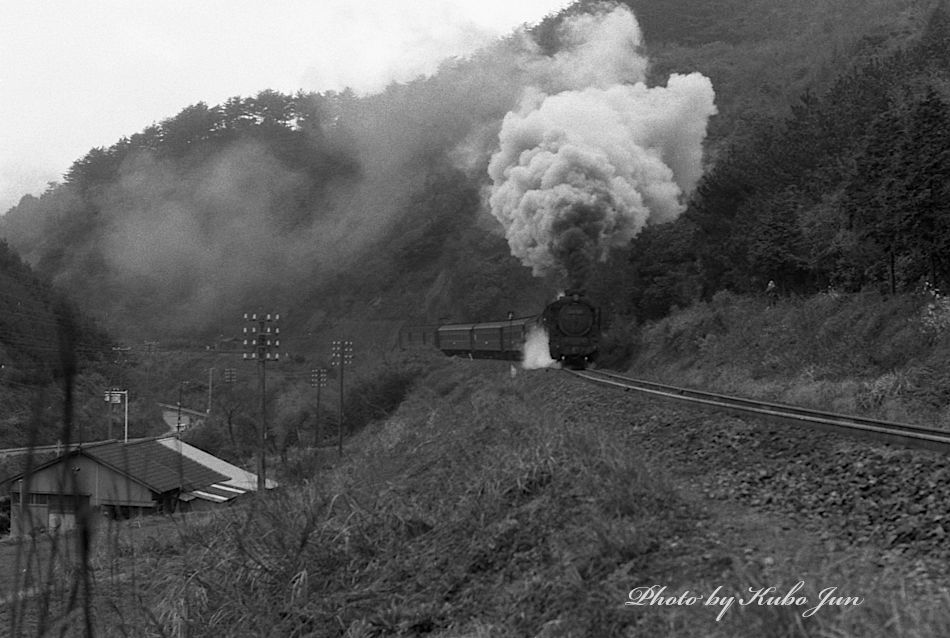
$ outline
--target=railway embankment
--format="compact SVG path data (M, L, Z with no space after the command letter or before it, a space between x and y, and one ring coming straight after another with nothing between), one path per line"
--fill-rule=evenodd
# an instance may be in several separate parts
M771 303L763 296L758 298L719 293L709 302L697 304L637 329L631 373L651 379L738 395L950 429L950 298L931 292L912 295L883 296L875 293L848 295L831 292L807 298L781 298Z
M887 570L909 590L936 594L935 609L950 607L948 564L950 549L950 472L947 459L939 454L865 442L791 426L772 426L760 419L718 415L713 411L664 407L658 406L643 428L643 443L650 456L675 469L717 510L743 512L787 522L804 535L811 535L825 551L845 554L852 576L865 579ZM837 411L903 421L947 429L950 416L946 365L948 355L948 306L944 297L931 294L901 297L822 295L809 299L768 301L723 295L641 329L630 375L686 386ZM746 560L768 570L774 565L773 544L762 538L744 551ZM941 631L919 633L898 624L876 635L941 635Z
M950 619L943 579L922 547L913 557L895 541L850 538L848 521L818 487L830 475L807 459L830 449L819 437L760 432L758 426L707 412L676 408L630 393L598 388L555 370L515 373L500 362L435 359L398 409L388 418L373 422L348 440L342 460L330 449L288 459L307 480L254 507L182 529L139 555L137 598L96 601L103 622L118 608L127 626L144 626L175 635L450 636L835 636L947 635ZM789 479L770 484L764 472ZM829 590L835 595L809 615ZM796 499L794 508L770 507ZM901 498L880 503L896 509Z
M800 430L787 430L705 409L681 408L630 392L599 388L557 370L515 371L507 363L449 359L434 355L411 360L424 368L397 409L348 437L342 459L333 448L296 452L278 464L285 489L261 501L179 528L142 546L121 540L93 558L96 628L135 628L140 635L436 636L440 637L763 636L950 636L950 603L944 544L947 473L942 462L921 452L898 450ZM658 343L641 352L658 372L712 375L717 367L736 366L721 378L740 383L744 352L706 361L691 344L683 357ZM133 586L108 571L117 559L134 563ZM753 377L782 386L777 375ZM720 326L709 344L729 333ZM686 323L678 335L696 335ZM841 376L834 383L858 383Z

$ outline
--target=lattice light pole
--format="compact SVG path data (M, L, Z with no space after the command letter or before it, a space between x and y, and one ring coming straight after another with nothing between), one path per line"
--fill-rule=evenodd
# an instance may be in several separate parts
M317 389L316 416L316 422L314 447L318 447L322 437L322 431L320 418L321 414L321 389L327 386L327 370L323 368L317 368L311 370L310 384Z
M105 391L104 396L105 400L109 405L110 411L108 427L108 439L112 439L113 408L115 404L121 404L124 402L125 407L124 412L124 441L128 443L128 390L120 390L116 387Z
M332 341L331 360L331 366L339 366L340 370L339 376L340 386L339 419L339 426L338 430L339 434L338 451L342 457L343 445L344 396L344 371L346 366L352 364L353 356L353 342L349 340Z
M279 360L279 328L275 325L279 320L279 314L245 313L243 318L252 325L244 327L244 350L243 359L248 360L257 360L259 365L260 395L260 423L258 461L258 490L261 495L266 488L266 464L265 460L266 444L266 362L270 360L275 361Z

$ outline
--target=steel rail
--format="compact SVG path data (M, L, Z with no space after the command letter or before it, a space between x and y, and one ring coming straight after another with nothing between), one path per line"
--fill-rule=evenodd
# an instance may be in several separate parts
M661 398L727 411L738 414L758 416L799 426L804 425L839 434L846 434L897 445L921 448L950 455L950 431L910 424L873 419L861 416L840 414L784 404L756 400L674 386L632 378L611 372L586 370L569 372L590 382L633 390Z

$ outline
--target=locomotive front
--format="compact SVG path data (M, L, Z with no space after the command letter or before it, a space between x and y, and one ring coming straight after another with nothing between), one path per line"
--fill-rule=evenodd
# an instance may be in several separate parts
M592 302L585 297L583 292L578 290L570 290L546 307L540 319L548 334L550 354L553 359L573 368L583 368L596 359L600 337L600 314Z

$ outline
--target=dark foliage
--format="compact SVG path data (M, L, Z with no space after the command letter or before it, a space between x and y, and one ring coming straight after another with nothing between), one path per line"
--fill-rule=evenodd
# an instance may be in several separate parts
M946 257L950 239L949 185L944 176L950 172L950 97L947 93L946 49L934 44L946 41L949 32L945 9L939 7L932 13L926 32L917 44L891 54L871 57L858 62L821 95L806 93L784 121L762 121L721 151L717 162L700 183L685 218L667 228L647 230L631 244L630 261L637 315L642 318L657 318L674 306L690 301L692 294L709 299L717 290L762 291L769 280L776 280L781 291L808 294L831 286L848 291L877 286L897 291L917 288L924 279L939 288L950 285L950 264Z
M406 220L407 226L395 239L390 248L394 256L393 263L399 272L420 270L439 260L450 245L468 230L479 205L478 192L461 172L447 167L433 168L422 191L411 199L408 206L412 213L411 219Z
M84 387L107 368L111 345L108 336L45 280L34 273L4 241L0 241L0 336L0 396L3 409L0 413L0 447L51 443L77 433L62 431L67 395L71 390L75 376L81 374ZM101 408L101 386L93 396L78 396L71 408L78 423L88 426L92 415Z
M406 368L386 366L372 375L357 381L346 393L344 404L344 429L351 434L374 420L385 418L399 406L422 371L421 369L410 367Z
M360 169L354 150L326 133L332 122L330 98L312 94L285 95L264 90L252 98L232 98L219 107L198 103L107 148L94 148L72 165L61 184L54 185L40 198L26 198L0 219L0 231L43 275L55 280L111 328L137 326L151 338L162 333L155 315L177 305L207 303L197 266L218 254L219 274L246 269L241 257L271 261L270 244L312 226L315 216L325 214L326 194L331 185L357 177ZM257 246L260 254L247 254Z
M23 384L39 384L53 380L63 374L62 363L60 359L60 338L65 329L72 331L75 341L70 344L80 356L80 362L100 360L108 345L108 337L70 304L45 281L36 275L4 241L0 240L0 304L5 309L0 315L0 362L4 367L5 381Z
M10 532L10 518L11 500L9 496L0 496L0 537Z

